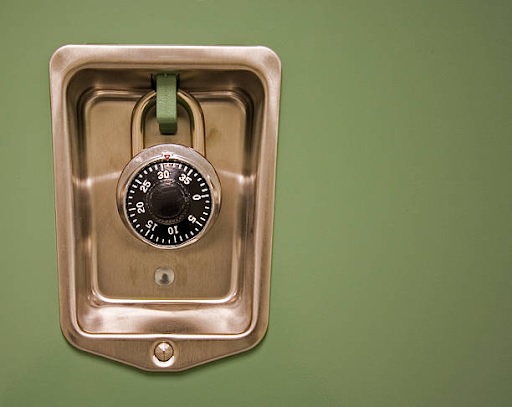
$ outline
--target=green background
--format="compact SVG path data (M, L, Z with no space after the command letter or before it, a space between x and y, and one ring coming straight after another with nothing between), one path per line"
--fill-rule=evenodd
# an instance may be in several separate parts
M512 1L225 1L4 1L0 2L0 125L1 246L0 325L0 406L134 406L138 405L355 406L512 406L512 186ZM252 351L179 374L150 374L72 349L62 337L59 329L48 72L47 62L55 49L66 43L98 43L266 45L275 50L282 60L283 72L270 325L266 340Z

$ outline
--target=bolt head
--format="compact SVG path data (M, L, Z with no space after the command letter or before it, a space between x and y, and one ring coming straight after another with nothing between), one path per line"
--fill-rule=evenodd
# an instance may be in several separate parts
M171 268L164 266L160 267L158 267L155 271L154 276L155 282L160 286L167 286L171 285L174 282L175 278L175 274L174 272Z
M173 348L170 343L166 342L160 342L155 348L154 353L155 357L161 362L166 362L170 360L173 355L174 351Z

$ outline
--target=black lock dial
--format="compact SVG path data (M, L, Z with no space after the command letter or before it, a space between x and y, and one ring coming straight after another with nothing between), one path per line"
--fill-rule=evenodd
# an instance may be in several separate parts
M162 159L150 163L137 172L128 183L125 204L125 216L132 230L143 240L162 247L178 247L198 238L208 223L212 215L212 192L208 182L198 170L188 163L175 159Z

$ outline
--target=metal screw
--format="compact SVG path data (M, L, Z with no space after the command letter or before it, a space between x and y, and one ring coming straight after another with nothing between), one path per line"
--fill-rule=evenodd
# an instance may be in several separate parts
M155 348L154 353L155 357L161 362L166 362L170 360L173 355L174 351L171 345L167 342L160 342Z
M171 285L174 281L175 277L175 273L174 272L171 268L165 267L161 267L157 268L154 274L154 278L156 283L161 286L167 286Z

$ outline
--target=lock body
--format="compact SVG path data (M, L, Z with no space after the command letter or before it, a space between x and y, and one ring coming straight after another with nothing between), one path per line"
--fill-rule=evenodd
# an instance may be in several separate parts
M193 243L203 236L214 222L219 212L221 200L220 182L214 168L203 156L193 149L185 146L173 144L160 144L144 150L132 159L122 172L118 183L117 196L118 210L126 226L133 235L150 245L158 248L171 249L183 247Z
M214 168L205 157L205 140L204 119L201 107L194 97L181 90L177 91L177 100L186 110L190 119L191 139L192 148L176 144L160 144L144 150L144 134L146 115L156 102L156 92L152 91L140 98L133 110L131 120L131 140L133 157L121 174L117 191L117 202L118 210L126 226L132 234L146 243L157 248L174 249L183 247L195 242L204 235L215 220L220 207L220 182Z

